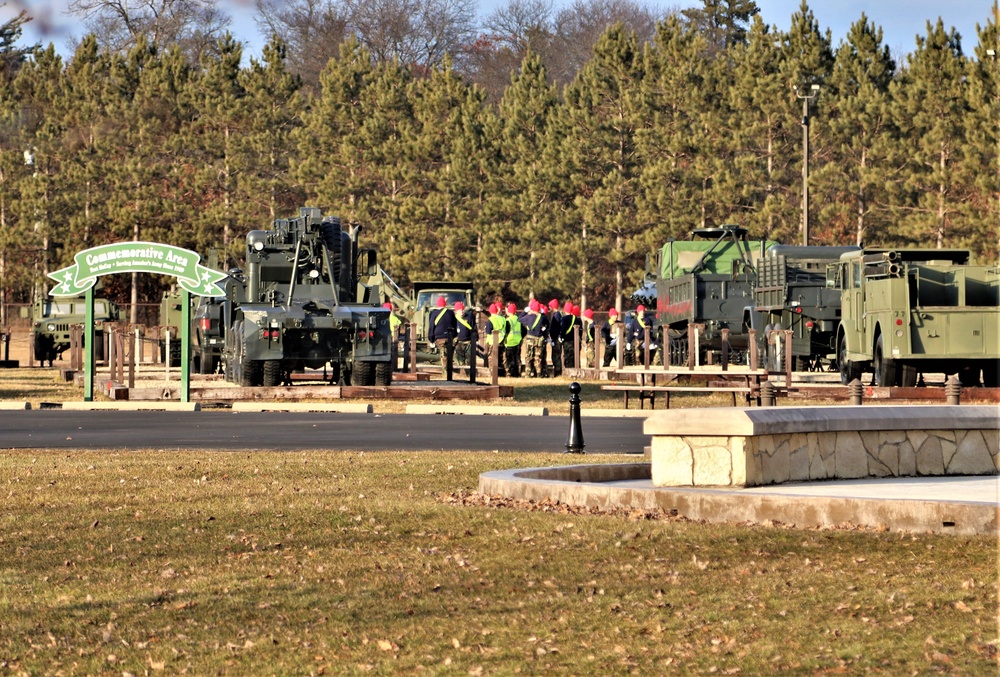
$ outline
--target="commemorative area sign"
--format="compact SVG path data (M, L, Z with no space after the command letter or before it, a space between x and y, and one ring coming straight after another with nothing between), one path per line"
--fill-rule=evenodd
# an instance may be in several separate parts
M225 274L201 265L199 253L170 245L148 242L134 241L99 246L79 252L74 256L75 264L48 274L57 284L50 292L51 297L79 296L93 288L99 276L121 273L141 272L174 276L182 289L194 295L214 297L225 296L225 291L218 284L226 278Z

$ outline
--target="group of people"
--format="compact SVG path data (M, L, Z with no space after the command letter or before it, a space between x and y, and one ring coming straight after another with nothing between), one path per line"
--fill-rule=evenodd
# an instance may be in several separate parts
M455 366L466 366L479 354L477 324L485 328L485 347L482 354L488 368L495 340L497 344L498 374L517 378L523 374L531 378L559 377L564 369L577 367L575 336L579 330L582 349L586 352L588 365L595 365L595 334L600 330L604 344L603 366L608 367L616 354L620 334L624 341L623 364L635 364L635 354L644 349L647 326L651 337L655 337L654 314L640 305L622 319L614 307L608 311L608 322L599 328L595 326L593 309L583 309L568 300L561 306L556 298L545 305L533 298L526 308L520 309L513 303L493 303L487 308L468 308L460 301L449 307L444 297L439 297L429 314L428 341L436 347L444 373L450 373L449 360ZM396 337L402 320L393 312L392 331ZM655 338L650 338L650 349L656 354ZM476 323L476 312L483 314L484 322ZM621 331L616 327L623 321L625 328Z

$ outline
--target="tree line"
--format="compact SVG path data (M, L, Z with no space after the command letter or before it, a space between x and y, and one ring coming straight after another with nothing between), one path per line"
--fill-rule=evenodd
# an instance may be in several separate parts
M218 248L239 266L243 235L310 204L362 228L361 243L378 248L381 264L401 286L418 279L473 280L484 299L575 298L592 307L616 305L638 285L649 253L698 227L737 223L758 237L799 245L803 237L803 150L808 139L808 244L971 248L979 261L996 262L1000 253L1000 148L996 5L967 57L956 31L932 23L899 64L882 41L882 31L862 15L835 47L804 0L786 33L764 23L751 0L705 0L705 8L664 15L642 32L623 19L604 27L577 68L553 73L552 32L503 48L520 59L508 69L506 86L492 94L469 71L472 52L403 61L400 53L376 54L356 31L342 31L334 54L314 73L307 68L306 45L273 37L259 57L245 61L241 45L225 31L193 53L189 41L154 41L144 32L106 44L91 32L64 61L52 45L26 48L17 44L24 15L0 28L0 283L4 302L23 302L48 285L44 274L70 263L76 251L117 240L152 240L205 252ZM156 300L162 279L105 280L118 300ZM503 9L528 6L516 0Z

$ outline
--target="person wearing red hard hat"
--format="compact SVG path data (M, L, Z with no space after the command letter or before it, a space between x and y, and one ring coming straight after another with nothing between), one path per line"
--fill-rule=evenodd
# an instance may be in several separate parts
M563 314L559 310L560 306L558 299L554 298L549 301L548 306L549 311L548 316L549 332L548 336L549 360L552 366L552 377L561 376L563 363L562 356L562 338L561 334ZM546 366L545 352L543 345L541 376L545 377L549 375Z
M539 376L544 368L543 357L545 345L548 335L548 322L543 312L544 307L537 300L532 299L529 304L529 312L520 319L526 335L523 340L525 347L525 356L524 361L529 377L534 378Z
M636 307L635 316L629 318L627 333L630 338L630 352L635 362L642 362L644 367L647 339L649 343L650 365L662 365L662 354L657 348L657 330L654 313L646 309L644 305L640 304Z
M622 325L619 319L618 311L614 308L610 308L608 312L608 321L601 328L601 332L605 348L602 362L602 366L606 368L610 367L612 358L616 358L619 337L621 334Z
M506 338L504 344L504 365L507 376L512 377L519 377L521 373L521 351L524 333L524 328L517 311L517 306L512 302L506 306Z
M447 302L444 296L438 296L435 309L430 312L428 340L436 346L440 356L443 375L448 381L452 380L454 340L457 324L454 312L447 306Z
M561 352L560 361L564 368L574 368L576 364L575 338L576 332L579 326L579 318L573 314L573 309L574 305L570 300L564 303L556 344L556 348Z
M462 301L457 301L454 305L454 312L456 320L456 335L454 345L454 361L456 365L468 366L469 362L472 343L477 332L474 311L470 308L466 309Z
M506 320L501 313L502 305L495 302L490 305L488 310L489 314L485 327L486 332L485 343L486 350L485 357L486 366L489 367L493 348L494 334L497 334L497 363L498 375L505 375L503 353L508 330Z

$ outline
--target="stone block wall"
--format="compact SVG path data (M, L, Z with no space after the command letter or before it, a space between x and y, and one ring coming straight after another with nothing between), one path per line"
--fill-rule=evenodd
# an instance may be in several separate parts
M652 479L655 486L756 486L795 481L913 476L984 475L1000 473L1000 411L994 406L872 406L866 407L817 407L728 410L674 410L658 413L646 421L645 432L652 434L651 451Z

